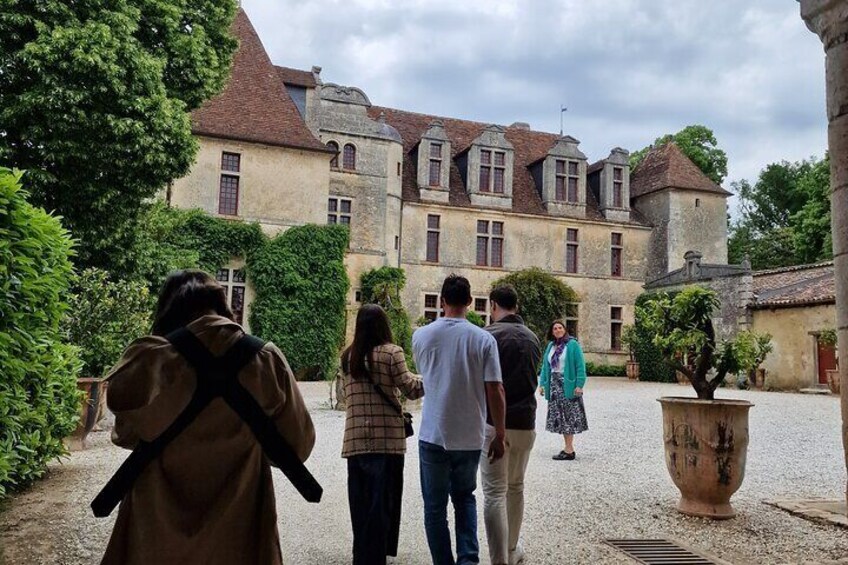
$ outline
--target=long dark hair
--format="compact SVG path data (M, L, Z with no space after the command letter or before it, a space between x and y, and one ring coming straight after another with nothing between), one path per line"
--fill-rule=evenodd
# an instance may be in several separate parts
M179 270L171 273L164 283L159 295L152 331L154 335L164 336L179 328L187 325L198 318L211 312L232 320L234 316L227 304L225 290L210 274L199 270Z
M368 304L361 307L357 315L353 343L342 353L341 360L343 372L350 374L354 379L368 379L368 372L366 366L366 360L370 360L373 349L378 346L394 342L388 318L383 308L375 304Z
M549 328L547 333L547 337L548 341L556 342L557 338L553 334L553 330L554 326L558 324L562 326L565 331L564 338L571 337L567 326L565 322L560 319L557 319L552 322Z

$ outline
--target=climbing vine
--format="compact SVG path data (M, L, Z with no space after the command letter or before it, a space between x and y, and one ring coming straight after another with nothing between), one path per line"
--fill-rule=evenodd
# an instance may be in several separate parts
M402 304L400 294L406 283L405 272L401 268L383 267L365 272L360 276L360 282L363 302L379 304L387 313L395 343L404 349L409 367L414 371L414 364L412 360L412 328L408 314Z

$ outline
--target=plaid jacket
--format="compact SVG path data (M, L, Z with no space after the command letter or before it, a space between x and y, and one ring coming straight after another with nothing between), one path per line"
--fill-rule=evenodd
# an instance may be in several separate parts
M411 400L422 397L424 393L422 378L408 371L403 349L393 343L376 347L373 351L370 369L371 381L353 379L348 373L343 376L346 411L346 421L342 453L342 457L373 453L404 454L406 450L406 441L403 420L398 411L401 406L398 396L398 390ZM372 382L378 384L390 399L397 399L396 406L390 406L374 389Z

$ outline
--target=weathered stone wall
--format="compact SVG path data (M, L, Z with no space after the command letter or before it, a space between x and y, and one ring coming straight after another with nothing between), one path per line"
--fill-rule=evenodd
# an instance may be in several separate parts
M671 270L670 262L678 259L669 257L669 213L670 200L669 191L662 191L640 197L635 201L634 206L653 226L646 255L646 280L649 281L665 274ZM681 253L678 257L682 257Z
M273 235L290 227L310 223L325 224L329 181L329 154L211 138L199 137L200 147L196 161L188 176L175 181L171 189L171 205L182 208L198 208L217 216L221 173L232 174L221 170L222 151L241 154L240 171L238 217L246 221L258 221L266 233Z
M770 310L754 310L752 329L757 332L771 334L774 348L762 365L767 371L765 384L767 388L783 390L795 390L815 385L818 381L816 358L816 339L814 333L835 328L836 318L836 305L822 305Z
M722 195L676 189L669 192L668 250L669 261L673 264L688 251L697 251L702 254L704 263L717 264L727 264L727 211L726 198Z
M492 282L510 272L531 267L539 267L553 274L571 286L582 297L579 312L579 337L591 360L624 363L624 352L610 352L610 306L622 306L624 323L632 323L635 299L641 293L644 280L644 260L650 229L628 225L503 213L489 210L469 210L431 204L406 203L403 210L403 236L401 266L406 270L408 282L403 299L413 321L423 315L424 294L438 294L445 277L452 273L462 274L470 280L474 297L487 297ZM476 267L476 220L504 221L504 268ZM440 260L438 265L426 263L427 214L437 214L441 216ZM565 274L566 228L577 228L579 232L579 274ZM613 231L622 233L624 240L623 277L610 277L610 235Z

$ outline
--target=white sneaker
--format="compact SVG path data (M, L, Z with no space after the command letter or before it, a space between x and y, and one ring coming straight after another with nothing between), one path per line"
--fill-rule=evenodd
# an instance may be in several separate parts
M525 563L525 552L522 547L520 543L518 543L515 549L509 551L509 565L521 565Z

